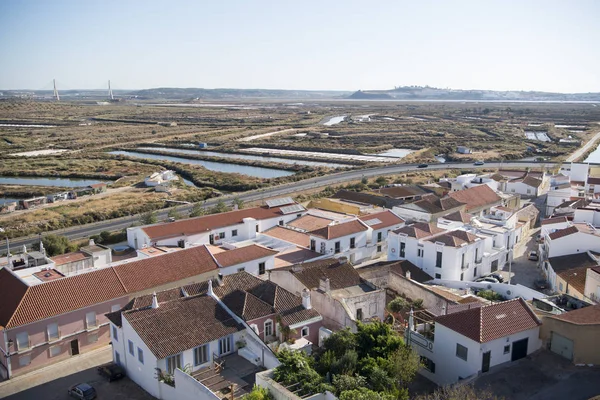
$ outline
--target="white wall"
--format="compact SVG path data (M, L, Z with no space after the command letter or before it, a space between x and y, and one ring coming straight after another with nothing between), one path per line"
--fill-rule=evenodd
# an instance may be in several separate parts
M328 240L322 238L317 236L310 235L310 239L313 240L314 239L316 244L315 251L324 254L335 255L335 243L340 241L340 253L345 253L354 250L350 248L350 239L355 237L355 248L365 247L367 243L367 231L363 231L358 233L341 237L336 239ZM322 247L324 243L324 250L326 251L322 252Z
M600 251L600 236L579 232L573 234L552 240L547 236L545 239L545 245L547 245L548 251L548 257L554 257L585 252L591 250L596 252Z
M234 265L227 267L219 268L219 272L224 275L228 275L232 274L237 273L240 268L244 268L244 271L256 276L259 276L259 264L264 262L265 264L266 271L270 270L274 268L274 255L269 256L258 259Z
M167 385L161 385L162 399L167 400L219 400L220 398L201 383L189 375L177 369L174 374L174 378L177 385L173 388Z
M507 193L515 193L520 194L526 196L539 196L538 188L533 187L526 184L522 182L506 182L504 191Z
M430 283L434 285L439 285L451 288L463 290L471 288L475 288L488 290L492 290L502 295L507 299L513 299L519 297L521 297L526 300L532 300L534 297L538 299L548 297L544 294L519 284L513 285L514 284L500 283L476 282L466 282L446 280L434 279Z
M395 214L407 221L426 222L430 222L432 219L432 214L425 212L407 208L395 206L391 209Z
M596 303L600 302L600 274L595 272L589 267L586 272L586 279L585 284L584 295L589 299L593 299Z

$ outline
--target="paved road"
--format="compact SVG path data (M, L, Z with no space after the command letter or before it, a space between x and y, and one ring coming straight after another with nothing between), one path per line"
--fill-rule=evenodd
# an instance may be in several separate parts
M370 168L346 171L263 189L206 200L206 207L211 207L221 200L229 201L237 197L245 202L249 202L287 195L314 188L340 184L348 181L359 180L363 177L370 178L380 176L416 171L452 169L496 168L505 167L518 168L537 167L541 165L547 168L551 168L558 164L543 162L509 161L488 163L482 166L475 166L471 163L448 163L432 164L423 169L418 169L416 164L397 164L374 168ZM124 217L55 231L51 233L65 236L70 239L77 239L86 238L104 231L114 231L126 228L139 221L139 215ZM17 238L10 241L11 249L20 248L24 245L30 246L40 239L36 236ZM188 214L194 205L177 206L178 212L183 215ZM158 220L165 220L168 216L169 208L158 211ZM0 254L6 253L6 243L2 242L0 246Z
M600 132L599 132L583 146L581 147L569 156L566 160L567 162L571 162L576 160L584 155L590 148L592 146L600 139Z

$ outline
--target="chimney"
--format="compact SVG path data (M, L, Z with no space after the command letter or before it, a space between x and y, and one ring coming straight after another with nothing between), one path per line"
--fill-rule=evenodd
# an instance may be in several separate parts
M23 245L22 250L23 255L27 255L27 250L26 245Z
M213 288L212 284L212 280L210 280L209 279L208 284L207 294L212 297L214 296Z
M224 285L223 284L223 275L222 273L218 273L217 281L217 285L220 286Z
M94 246L95 244L94 240L92 239L90 239L88 245L90 246Z
M329 278L320 278L319 284L319 288L321 291L326 292L326 293L330 291L330 282Z
M189 297L189 295L185 288L185 287L182 286L181 289L181 295L184 297Z
M308 289L304 288L302 292L302 304L304 308L308 310L312 308L311 303L310 291Z
M444 303L442 306L442 311L441 315L447 315L447 303Z
M40 251L45 257L46 255L46 250L42 242L40 242Z
M405 277L409 280L411 280L411 273L408 269L405 274Z
M153 295L151 308L155 309L159 308L159 304L158 303L156 292L153 292Z

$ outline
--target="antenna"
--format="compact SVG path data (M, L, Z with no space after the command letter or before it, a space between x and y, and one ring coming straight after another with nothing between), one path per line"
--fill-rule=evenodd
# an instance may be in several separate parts
M58 92L56 87L56 83L55 79L53 79L53 83L54 89L53 97L58 101L60 101L59 93Z
M108 97L111 99L109 100L114 100L114 98L110 83L110 79L108 82Z

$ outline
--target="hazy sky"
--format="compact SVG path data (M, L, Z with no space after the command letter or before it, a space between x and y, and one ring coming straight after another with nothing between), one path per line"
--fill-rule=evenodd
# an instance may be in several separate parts
M244 1L210 0L181 1L127 0L0 0L0 89L49 89L52 78L56 78L62 89L101 89L110 78L115 89L164 87L321 89L344 90L384 89L405 85L425 85L463 89L536 90L567 92L600 92L600 0L547 0L399 1L306 0Z

